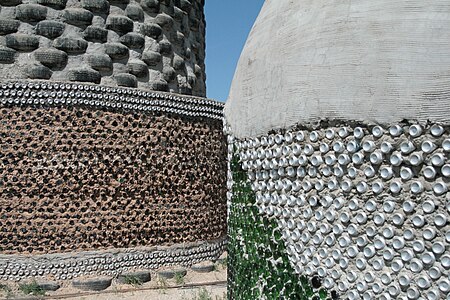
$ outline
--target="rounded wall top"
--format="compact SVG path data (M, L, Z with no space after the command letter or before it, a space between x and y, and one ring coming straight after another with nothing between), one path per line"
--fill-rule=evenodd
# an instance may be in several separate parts
M334 120L391 123L407 119L449 122L450 102L450 57L448 53L450 41L450 3L445 0L423 1L419 0L403 1L379 0L341 1L311 0L267 0L250 34L239 61L225 110L226 116L234 134L239 137L248 137L264 134L273 129L286 128L299 124L307 125L322 120Z

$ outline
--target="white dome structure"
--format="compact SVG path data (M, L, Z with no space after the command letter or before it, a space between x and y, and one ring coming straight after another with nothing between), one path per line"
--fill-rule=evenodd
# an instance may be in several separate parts
M250 137L267 133L270 129L289 127L298 123L303 124L325 119L355 120L367 122L391 123L407 119L439 121L448 121L450 86L450 2L443 0L423 1L419 0L405 1L378 0L342 1L309 0L267 0L251 32L240 59L226 106L227 119L237 137Z
M241 56L225 108L227 131L230 135L229 158L237 153L256 199L251 203L262 219L275 220L286 250L270 250L273 257L288 256L292 273L312 278L313 287L322 285L334 299L450 299L450 131L450 2L446 0L357 0L328 1L324 0L266 0ZM262 274L258 279L260 286L248 288L257 289L271 284ZM241 208L239 200L231 204L235 211ZM291 292L285 299L298 299L297 295ZM229 178L229 186L233 186L234 176ZM295 277L279 285L295 282Z

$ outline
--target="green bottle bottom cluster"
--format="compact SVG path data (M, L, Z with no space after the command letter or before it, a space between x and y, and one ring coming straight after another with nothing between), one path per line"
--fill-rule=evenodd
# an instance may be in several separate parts
M320 282L317 277L311 282L307 277L297 275L289 261L284 242L278 229L275 220L270 220L266 217L259 214L255 202L255 195L248 182L246 172L242 170L236 154L230 164L233 176L232 201L229 214L228 237L228 298L235 300L274 299L297 299L301 300L318 299L326 299L330 298L326 290L319 288Z

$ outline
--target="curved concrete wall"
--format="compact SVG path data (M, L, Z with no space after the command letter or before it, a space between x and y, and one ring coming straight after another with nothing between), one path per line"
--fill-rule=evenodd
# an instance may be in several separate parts
M313 287L326 289L319 291L320 297L330 296L335 299L449 299L450 289L450 192L450 93L448 44L450 40L450 4L446 1L388 1L384 0L340 1L305 0L299 1L267 0L254 26L241 56L225 110L230 136L229 156L237 154L256 195L248 210L258 210L264 224L276 221L286 249L283 254L269 244L277 244L280 238L268 227L270 242L264 247L237 233L236 238L251 257L266 259L281 269L284 255L288 256L300 284L307 275ZM262 298L280 297L286 291L281 284L265 289L272 278L264 274L253 286L243 287L238 292L262 291ZM242 192L234 174L229 174L229 188L232 208ZM232 226L251 233L253 223L243 222ZM230 257L230 271L240 263L236 257ZM288 288L293 280L285 278L281 279ZM231 287L239 287L239 283L231 282ZM248 213L240 219L249 219Z
M134 87L202 96L206 96L205 77L205 24L203 10L204 0L144 0L140 1L74 0L48 0L18 1L5 0L0 2L0 79L41 79L100 83L105 85Z
M450 59L448 52L450 37L450 4L446 0L419 1L397 1L381 0L345 1L305 0L299 1L277 0L267 0L251 32L242 54L235 74L226 108L226 112L229 123L237 137L254 137L265 133L274 128L284 128L325 119L356 120L366 122L393 123L406 119L427 120L449 122L447 113L450 109L448 100Z

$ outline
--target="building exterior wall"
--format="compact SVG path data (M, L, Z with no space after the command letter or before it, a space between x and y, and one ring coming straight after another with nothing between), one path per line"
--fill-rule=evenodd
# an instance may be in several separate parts
M33 276L53 275L57 279L69 279L77 276L99 274L114 276L130 268L157 268L170 265L191 265L197 262L218 257L224 249L226 232L226 143L222 131L222 114L223 104L202 98L127 88L113 88L89 84L35 81L10 81L0 84L1 136L1 162L0 209L2 217L0 248L0 278L4 280L18 280ZM89 268L74 268L87 261ZM125 256L130 263L120 264Z
M260 298L323 299L447 299L450 291L450 230L449 179L450 174L449 81L446 75L450 61L444 57L448 47L449 5L443 1L285 1L267 0L254 26L241 56L225 109L226 120L229 125L229 156L237 155L251 187L252 196L239 214L235 209L240 206L239 181L229 172L229 185L230 227L237 228L230 237L230 243L240 243L244 253L232 253L229 267L231 292L246 298L256 291ZM246 256L264 258L275 270L260 274L259 279L240 287L238 278ZM267 229L265 247L247 233L253 230L248 218L261 219ZM298 277L279 276L279 281L273 281L273 274L290 272ZM308 278L311 287L298 288L304 277ZM290 261L290 268L284 264L285 256Z

